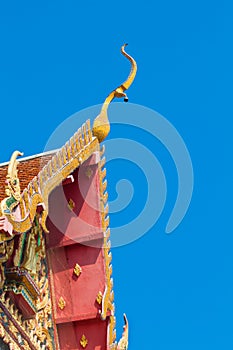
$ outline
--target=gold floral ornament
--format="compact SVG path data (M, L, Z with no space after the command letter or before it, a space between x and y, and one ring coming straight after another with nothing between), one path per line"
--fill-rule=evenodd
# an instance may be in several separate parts
M103 295L101 291L99 291L96 298L96 302L100 305L102 303Z
M77 263L76 263L73 270L73 273L78 277L81 275L82 271L82 270L81 266Z
M75 202L71 199L69 199L68 203L68 207L70 211L73 211L75 207Z
M88 167L86 170L85 174L88 178L89 180L93 174L93 169L92 171L91 167Z
M131 65L131 70L129 75L125 82L123 83L110 93L106 99L105 100L101 110L100 114L95 118L92 130L93 135L97 138L100 143L106 138L110 130L110 126L107 113L108 107L111 102L114 98L120 98L124 97L124 101L127 102L128 98L124 91L128 89L134 80L137 70L137 65L135 61L129 54L124 51L126 45L128 44L124 44L121 48L121 53L130 61Z
M84 334L83 334L80 340L80 345L84 348L86 348L88 344L88 340Z
M58 302L58 306L62 311L65 307L66 305L66 303L62 296L61 296Z

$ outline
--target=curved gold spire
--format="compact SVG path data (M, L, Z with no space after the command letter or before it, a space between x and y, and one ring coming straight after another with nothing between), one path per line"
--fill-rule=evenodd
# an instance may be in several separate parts
M125 92L124 91L128 89L134 80L137 70L137 66L136 62L129 54L125 52L125 47L129 44L124 44L121 48L121 53L130 61L131 65L131 70L129 75L125 82L111 92L105 100L100 113L95 119L93 125L92 131L93 135L97 137L100 143L101 142L107 137L107 136L110 130L110 126L108 118L107 111L109 105L114 98L120 98L124 97L124 101L127 102L128 98Z

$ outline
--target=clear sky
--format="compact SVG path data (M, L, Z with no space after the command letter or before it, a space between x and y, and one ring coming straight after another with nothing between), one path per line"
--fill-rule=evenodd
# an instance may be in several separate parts
M118 339L122 329L122 314L126 311L130 324L130 350L154 349L161 350L197 350L216 349L233 350L233 267L232 204L232 151L233 17L233 7L231 1L186 1L182 0L148 1L138 2L130 0L122 2L96 1L42 1L8 1L0 4L0 26L1 44L0 67L1 162L8 160L15 148L24 152L25 156L42 152L51 134L60 123L71 115L87 107L102 103L109 92L127 77L129 66L125 59L120 56L119 49L124 42L129 42L128 50L136 59L139 67L136 79L128 94L131 103L139 104L157 111L169 120L183 138L191 156L195 177L193 197L187 215L173 233L166 234L165 229L177 195L177 178L174 163L162 144L151 140L149 135L130 132L131 138L136 139L157 156L166 177L168 192L165 207L157 223L141 238L130 244L113 249L113 263ZM121 176L130 180L133 184L135 195L130 205L124 210L111 216L112 227L132 219L139 214L147 190L143 175L137 165L118 161L107 164L110 201L116 197L115 184ZM129 137L124 127L112 130L112 137ZM157 202L154 194L155 209Z

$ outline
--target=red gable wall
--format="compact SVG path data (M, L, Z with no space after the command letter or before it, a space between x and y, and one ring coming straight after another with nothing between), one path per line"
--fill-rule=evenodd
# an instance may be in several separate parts
M84 334L88 342L86 349L97 350L107 350L107 332L108 318L104 321L100 319L101 306L96 300L98 293L104 293L106 283L105 274L105 262L103 248L103 234L101 225L98 165L95 161L94 155L72 174L74 182L66 183L56 188L50 196L49 220L47 226L50 232L47 236L47 251L50 267L52 272L50 278L54 309L54 316L57 327L60 346L62 350L70 349L77 350L83 349L80 340ZM83 271L78 278L74 273L74 267L77 262ZM64 308L59 307L60 297L65 303ZM72 211L68 204L71 199L74 206Z

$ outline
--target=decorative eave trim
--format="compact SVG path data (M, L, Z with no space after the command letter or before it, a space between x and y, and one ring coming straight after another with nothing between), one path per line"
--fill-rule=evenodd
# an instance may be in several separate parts
M42 157L49 156L49 155L57 153L60 150L58 149L54 149L56 150L52 150L37 154L24 157L22 157L16 160L19 162L19 163L33 159ZM8 161L6 162L4 162L0 163L0 168L5 166L9 165L10 162Z
M39 173L39 174L30 181L27 187L22 193L20 201L20 207L25 214L23 218L19 221L16 220L12 214L6 215L9 221L12 224L14 232L21 233L28 231L32 226L37 209L37 207L40 203L44 203L44 210L42 214L41 224L45 232L48 232L45 224L48 213L48 202L49 196L53 189L59 185L69 175L85 161L90 157L93 152L99 150L99 143L96 137L93 137L90 126L90 121L88 120L78 130L62 148L58 150L56 154L52 157Z
M14 305L8 297L7 299L4 292L0 298L0 309L5 315L9 321L9 328L6 326L2 317L0 319L0 334L3 333L5 338L4 341L8 342L8 344L16 345L16 350L21 349L20 350L24 349L33 350L42 349L43 345L39 338L33 333L31 335L30 329L27 328L26 321L22 321L22 315L18 311ZM21 346L18 342L17 334L20 334L24 341L24 345Z
M101 159L99 163L100 194L100 201L101 215L102 229L104 233L104 239L103 250L105 265L105 290L103 295L102 302L101 318L104 320L109 316L108 333L108 347L112 348L112 346L115 346L116 334L115 326L116 324L114 313L115 309L114 302L113 281L112 276L112 267L111 263L112 257L110 250L111 245L110 240L109 215L108 217L108 205L107 203L108 199L106 174L105 161L104 152L105 148L103 145L100 151L100 155Z

